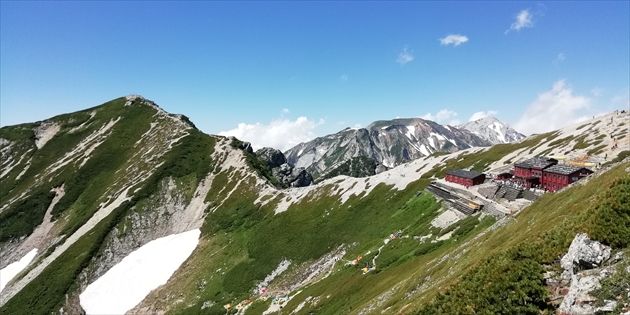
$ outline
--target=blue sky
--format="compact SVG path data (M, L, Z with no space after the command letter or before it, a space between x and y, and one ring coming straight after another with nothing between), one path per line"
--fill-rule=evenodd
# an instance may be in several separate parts
M157 102L168 111L188 115L201 129L209 133L230 132L256 143L281 147L350 126L363 126L377 119L422 116L448 123L466 122L475 112L490 112L530 134L603 112L628 106L630 79L630 2L331 2L2 2L0 14L0 124L5 125L40 120L56 114L78 110L127 94L140 94ZM551 123L525 117L562 116Z

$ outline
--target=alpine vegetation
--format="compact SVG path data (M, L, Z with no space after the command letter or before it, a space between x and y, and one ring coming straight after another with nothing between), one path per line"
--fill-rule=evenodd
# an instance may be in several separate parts
M478 313L537 313L558 309L573 313L628 309L626 278L630 171L627 146L630 115L618 111L552 132L524 137L491 118L461 128L419 119L380 120L363 129L347 130L300 145L284 153L267 147L254 152L249 144L235 138L204 134L185 116L168 113L142 96L126 96L78 112L56 116L43 121L0 128L2 162L0 218L0 311L9 314L86 313L90 314L201 313L215 314L328 313L457 313L466 308ZM561 166L565 169L589 169L558 189L552 189L545 174ZM523 168L544 156L554 161L543 169L539 180L521 174Z

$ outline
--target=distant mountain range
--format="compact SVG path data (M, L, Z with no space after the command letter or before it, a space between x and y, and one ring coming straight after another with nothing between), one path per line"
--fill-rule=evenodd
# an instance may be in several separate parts
M448 153L472 147L482 147L501 143L516 142L525 136L493 117L487 117L458 126L441 125L435 122L419 118L405 118L376 121L365 128L347 128L337 133L317 138L311 141L299 144L285 152L288 163L296 167L304 167L316 180L342 174L365 176L372 175L409 161L439 153Z

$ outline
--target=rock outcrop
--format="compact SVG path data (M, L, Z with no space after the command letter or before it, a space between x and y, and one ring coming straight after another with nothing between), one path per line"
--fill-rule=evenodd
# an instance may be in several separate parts
M596 241L592 240L584 232L576 235L569 248L568 252L562 258L560 263L563 270L559 283L568 284L568 289L563 289L566 293L563 298L558 310L560 314L569 314L580 315L593 314L601 312L609 312L615 309L617 302L608 300L604 301L603 305L598 305L598 300L591 294L596 290L601 287L601 281L611 275L614 271L612 266L601 267L609 260L611 253L611 248Z
M287 163L286 157L280 150L272 148L267 147L259 149L255 153L256 157L268 167L271 171L271 175L279 182L282 187L302 187L311 185L313 182L312 176L302 167L294 167ZM250 145L247 142L245 146Z
M258 150L257 149L256 154L260 160L261 159L268 163L271 168L277 168L281 166L287 162L285 156L280 150L268 147L263 148Z
M609 259L611 254L611 248L596 241L591 240L585 233L580 233L575 236L572 242L567 253L562 258L560 262L564 271L564 275L569 276L579 271L599 267L603 264L602 263Z

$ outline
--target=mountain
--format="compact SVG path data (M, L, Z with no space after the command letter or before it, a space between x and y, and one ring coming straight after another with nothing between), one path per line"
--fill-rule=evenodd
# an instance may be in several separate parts
M629 114L616 112L558 130L525 138L519 142L487 147L478 147L417 159L364 178L339 175L305 187L282 188L273 170L285 163L279 153L268 149L257 153L239 140L201 133L185 116L169 114L145 97L121 97L95 107L33 123L0 127L0 314L310 314L449 314L456 313L511 314L566 313L612 311L620 314L629 310L627 271L630 266L630 209L627 198L630 186ZM459 212L426 190L433 180L440 184L447 169L462 168L492 173L504 172L516 161L542 155L595 168L593 174L558 192L544 194L534 201L491 201L478 194L475 200L488 205L470 216ZM343 167L356 171L369 162L358 157ZM452 190L462 194L480 192L480 187Z
M317 138L311 141L299 144L285 152L289 164L304 168L311 173L316 180L328 177L328 174L351 174L339 171L343 169L348 169L347 165L354 159L361 158L367 162L360 165L369 167L353 172L357 174L372 175L380 171L391 168L406 162L436 153L451 152L478 146L488 146L493 144L466 130L450 126L443 126L434 122L418 118L400 119L377 121L364 128L355 129L347 128L337 133Z
M496 118L492 116L488 116L483 118L465 123L458 127L469 131L483 139L493 144L508 143L520 141L522 139L526 137L512 128L508 125L500 121Z

